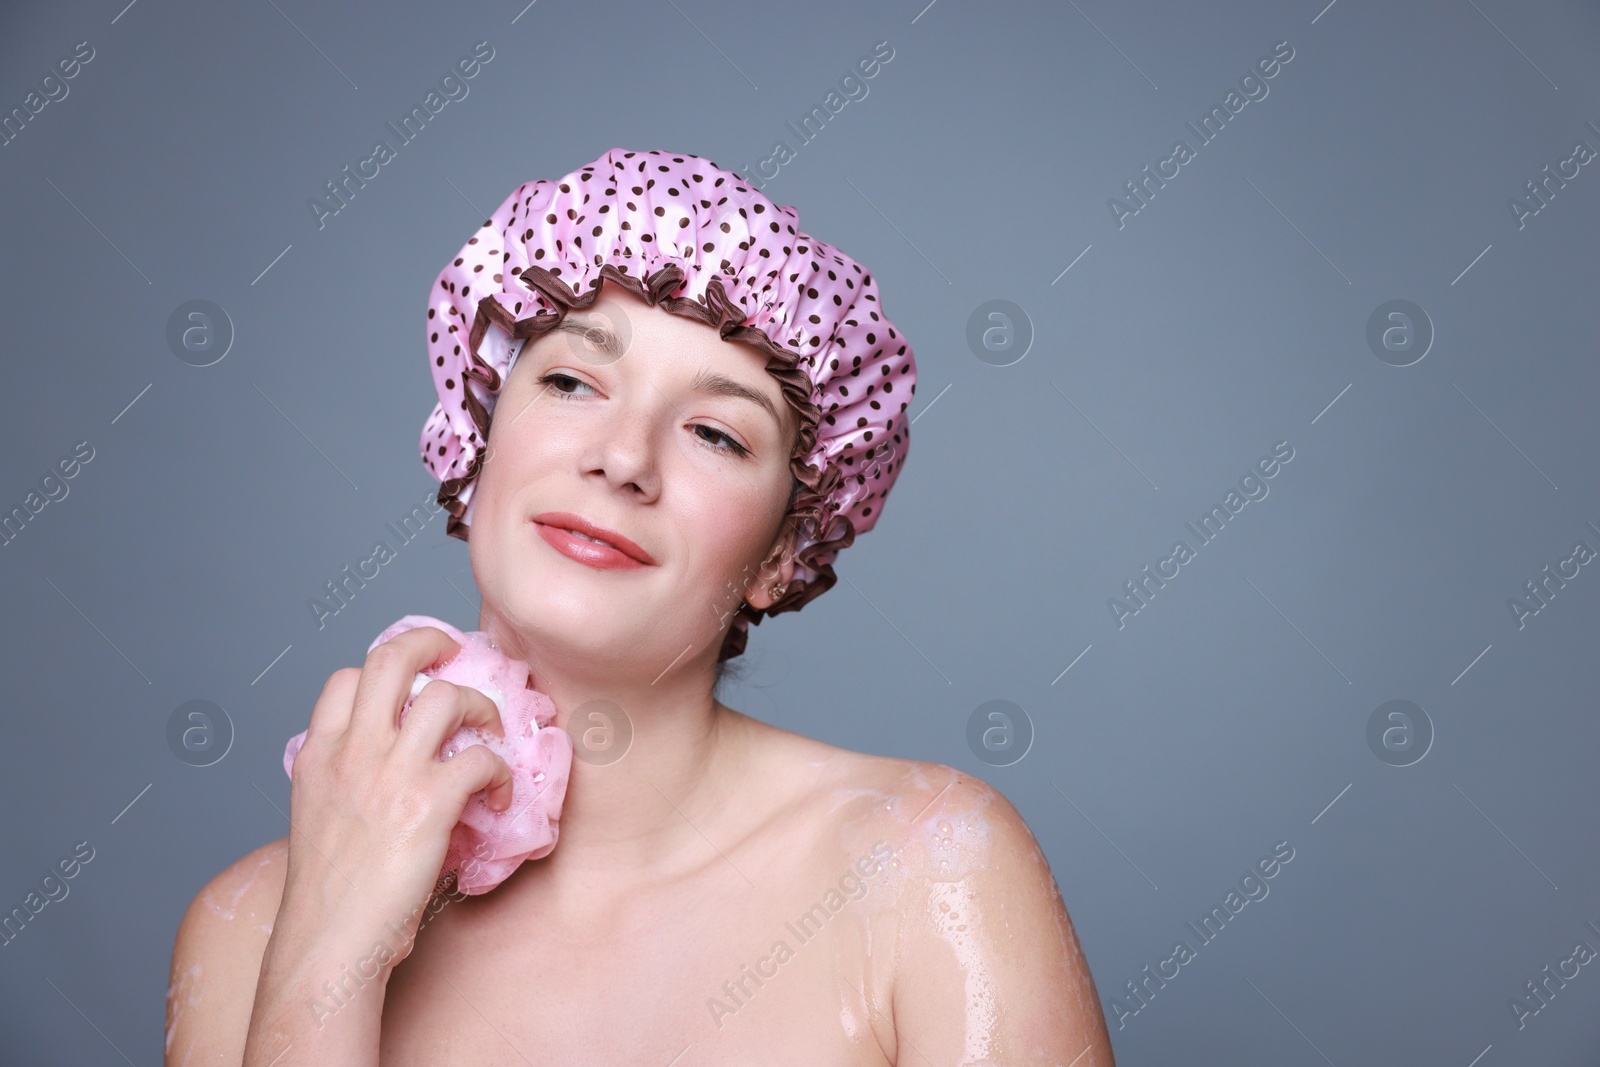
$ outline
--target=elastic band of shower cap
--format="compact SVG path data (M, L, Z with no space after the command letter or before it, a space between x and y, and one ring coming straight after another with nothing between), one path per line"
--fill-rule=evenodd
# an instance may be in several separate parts
M909 451L908 408L916 383L915 353L883 312L873 275L846 254L800 230L795 207L778 206L738 175L692 154L614 149L558 179L529 181L517 187L440 273L428 297L427 326L430 367L439 399L419 438L423 462L441 483L437 501L448 510L447 534L468 539L475 482L484 460L495 401L521 345L554 327L569 311L591 307L605 282L620 286L653 307L712 326L723 340L756 347L801 419L790 468L799 485L790 514L797 523L795 570L784 596L764 610L740 603L718 661L742 654L750 622L800 608L835 584L836 554L874 526Z

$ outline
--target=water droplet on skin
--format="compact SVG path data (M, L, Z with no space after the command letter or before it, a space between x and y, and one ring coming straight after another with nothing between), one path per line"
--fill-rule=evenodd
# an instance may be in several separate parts
M948 834L952 832L951 824L947 821L941 821L938 825L939 832L943 834Z

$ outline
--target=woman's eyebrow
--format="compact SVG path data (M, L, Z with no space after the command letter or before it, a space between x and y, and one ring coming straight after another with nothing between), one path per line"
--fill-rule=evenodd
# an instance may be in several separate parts
M766 396L723 374L702 369L693 382L691 387L697 391L714 395L745 399L758 405L781 427L783 422L773 404Z
M551 328L551 332L566 332L582 337L587 343L605 352L615 358L622 358L624 351L621 342L610 328L602 323L589 320L575 320L569 317L564 317Z

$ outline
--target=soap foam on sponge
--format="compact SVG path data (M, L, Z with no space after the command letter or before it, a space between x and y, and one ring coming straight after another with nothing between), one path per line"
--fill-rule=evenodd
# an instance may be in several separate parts
M524 860L541 858L554 850L572 759L571 737L552 723L557 712L549 697L532 688L533 678L526 664L502 654L485 631L463 632L435 617L408 614L383 631L370 645L368 651L410 629L431 625L449 635L463 650L448 662L416 675L400 715L402 724L415 698L429 681L439 679L480 690L498 706L505 738L465 725L445 741L438 756L442 762L474 744L483 744L506 762L512 773L513 799L506 812L492 812L487 805L487 789L472 795L452 832L441 876L455 871L457 890L468 895L484 894L505 880ZM304 731L290 739L284 753L284 770L292 777L292 765L307 736Z

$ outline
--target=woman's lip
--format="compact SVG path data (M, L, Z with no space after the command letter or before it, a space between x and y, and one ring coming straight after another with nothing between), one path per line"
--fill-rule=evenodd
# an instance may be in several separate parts
M646 565L608 545L586 540L569 530L535 521L536 530L556 550L576 561L598 569L640 569Z
M540 527L541 534L557 548L585 546L591 550L597 550L627 561L635 566L654 565L656 561L639 546L621 534L596 525L574 514L551 512L534 516L532 521ZM603 545L569 535L573 532L607 542ZM585 551L584 558L573 556L583 562L599 561L599 557ZM569 536L560 537L561 545L546 531L556 531Z

